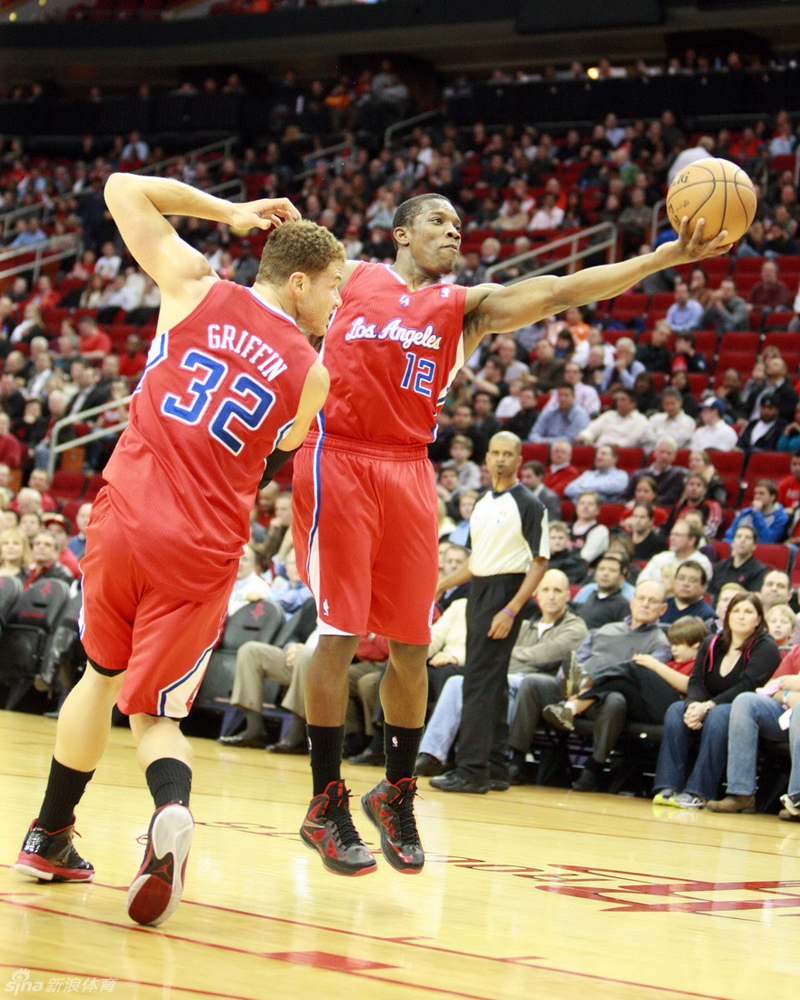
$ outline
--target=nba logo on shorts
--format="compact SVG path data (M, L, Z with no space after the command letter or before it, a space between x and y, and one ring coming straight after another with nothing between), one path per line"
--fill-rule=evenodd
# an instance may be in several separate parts
M323 601L323 615L327 617L329 614L329 607L327 599L326 599L324 600Z

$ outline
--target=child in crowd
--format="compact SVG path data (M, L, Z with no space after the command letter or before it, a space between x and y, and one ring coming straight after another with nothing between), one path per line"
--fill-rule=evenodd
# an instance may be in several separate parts
M766 614L765 618L769 633L775 641L783 656L791 647L790 640L795 630L797 623L797 616L787 603L773 606Z

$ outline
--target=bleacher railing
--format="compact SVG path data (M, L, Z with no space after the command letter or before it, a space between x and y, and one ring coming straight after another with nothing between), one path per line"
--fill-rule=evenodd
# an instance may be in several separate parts
M0 252L0 288L5 279L32 272L34 283L46 267L67 258L75 257L78 249L78 239L76 234L70 233L53 239L43 240L25 247L10 249Z
M539 266L528 269L519 277L504 283L510 285L527 278L563 270L570 274L576 272L578 263L588 257L604 252L608 263L613 263L616 259L618 240L618 227L611 222L602 222L534 248L522 254L509 257L486 269L486 281L492 281L495 275L512 267L549 256L567 245L570 251L565 255L546 260Z
M128 418L113 425L101 428L96 428L68 441L58 442L59 433L62 429L76 424L85 423L89 420L111 409L130 405L132 394L119 400L110 400L106 403L63 417L54 424L51 433L51 441L56 442L50 445L47 472L51 479L56 467L58 457L61 453L124 430L128 423Z

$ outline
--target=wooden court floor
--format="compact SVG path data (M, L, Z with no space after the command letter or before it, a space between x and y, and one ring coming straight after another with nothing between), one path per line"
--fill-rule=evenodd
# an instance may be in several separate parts
M193 810L198 823L182 906L160 929L132 926L124 911L125 892L143 853L135 838L145 831L152 808L125 730L113 729L109 751L79 809L80 849L98 872L94 884L61 886L34 882L9 869L43 792L54 737L54 723L35 716L0 713L0 798L4 806L0 848L0 996L108 994L113 1000L220 997L235 1000L293 1000L312 996L412 1000L419 998L725 998L788 997L796 992L800 922L800 825L779 822L775 816L720 816L654 807L646 800L528 787L478 797L435 792L423 778L418 810L428 862L421 876L400 876L379 861L378 873L353 880L332 876L296 837L309 794L307 757L277 758L262 751L227 749L212 741L197 739ZM345 776L355 796L367 790L380 776L375 769L350 767ZM364 818L360 831L375 844Z

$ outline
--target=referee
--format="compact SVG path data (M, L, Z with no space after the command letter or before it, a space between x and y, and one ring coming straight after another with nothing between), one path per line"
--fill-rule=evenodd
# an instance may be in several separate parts
M522 461L521 441L515 434L501 431L491 438L485 460L493 486L475 505L470 520L470 560L439 583L437 598L450 588L472 580L467 606L467 636L462 715L455 769L431 779L431 786L444 791L481 794L509 788L507 753L508 665L520 628L519 613L534 592L546 570L549 556L548 516L542 503L516 478Z

